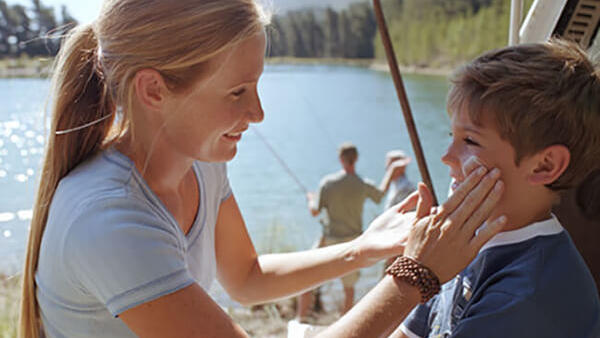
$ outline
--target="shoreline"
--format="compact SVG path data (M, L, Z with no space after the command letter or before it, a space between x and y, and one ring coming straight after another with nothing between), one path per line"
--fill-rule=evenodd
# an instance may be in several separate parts
M330 65L349 66L365 68L380 72L390 73L389 65L386 60L374 59L354 59L332 58L304 58L284 57L266 58L266 64L273 65ZM421 75L442 76L447 77L451 75L455 68L450 67L435 67L412 65L400 65L399 67L402 74L412 74Z
M345 66L365 68L380 72L390 73L389 67L385 60L373 59L354 59L332 58L306 58L284 57L265 58L266 65L318 65ZM27 78L48 78L51 74L51 67L53 63L53 59L43 58L22 58L20 59L12 59L0 60L0 79ZM400 66L400 70L402 74L410 74L447 77L452 74L454 68L440 67L433 67L412 65L410 66Z
M451 76L454 71L454 68L447 68L443 67L439 68L429 67L425 67L413 65L414 66L399 66L400 72L403 74L426 75L431 76L442 76L447 78ZM390 73L390 69L388 64L380 60L376 60L369 68L376 71Z
M25 78L45 78L49 77L54 59L52 58L39 58L20 57L22 58L8 59L0 59L0 79Z

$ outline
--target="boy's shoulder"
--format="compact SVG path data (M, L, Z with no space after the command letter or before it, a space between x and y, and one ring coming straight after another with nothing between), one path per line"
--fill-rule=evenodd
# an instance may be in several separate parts
M600 303L596 289L588 270L567 233L553 216L548 220L530 225L515 231L501 233L490 241L473 262L457 277L443 286L441 292L428 303L417 307L403 324L406 330L422 337L429 337L446 333L462 337L566 337L597 337L600 333Z
M597 298L597 291L589 270L570 237L555 216L550 219L532 224L520 229L499 234L483 247L475 261L464 271L464 277L470 280L474 284L474 288L487 292L501 292L531 300L545 300L550 295L568 288L578 287L581 291L592 287Z
M562 227L556 218L537 223L512 232L500 234L499 238L494 238L471 265L461 274L463 288L472 288L472 297L465 309L463 316L467 318L485 313L494 317L518 316L526 323L552 326L556 332L596 332L600 334L600 301L595 283L585 263L568 234Z

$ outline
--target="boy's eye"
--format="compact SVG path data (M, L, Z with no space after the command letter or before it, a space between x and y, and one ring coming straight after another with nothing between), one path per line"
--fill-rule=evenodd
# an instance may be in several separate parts
M472 138L466 137L463 139L466 144L469 145L475 146L479 146L479 144L471 139Z

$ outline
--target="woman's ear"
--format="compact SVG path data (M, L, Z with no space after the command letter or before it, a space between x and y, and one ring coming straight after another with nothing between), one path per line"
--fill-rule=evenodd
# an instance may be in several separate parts
M166 96L168 92L168 89L161 74L157 71L152 69L142 69L136 73L134 78L135 92L138 101L145 109L154 110L161 110L166 100Z
M539 152L531 158L532 162L532 168L529 174L528 179L529 183L536 185L547 185L552 183L558 179L564 172L567 168L570 162L570 151L565 145L552 145Z

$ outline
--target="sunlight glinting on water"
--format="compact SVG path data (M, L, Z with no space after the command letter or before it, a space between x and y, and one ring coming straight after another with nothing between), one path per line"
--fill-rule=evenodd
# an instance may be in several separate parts
M0 223L3 223L12 221L18 218L18 220L23 221L27 221L32 219L33 210L20 210L15 213L11 212L6 212L0 213Z
M40 167L47 128L43 112L49 81L41 79L1 79L0 84L0 98L6 104L0 105L0 258L0 274L14 274L20 271L31 219L36 187L38 171Z
M17 174L19 175L15 175L14 178L17 182L21 182L22 183L27 181L28 180L28 176L23 174Z
M15 214L10 212L6 212L4 213L0 213L0 223L4 222L8 222L14 220L15 218Z

